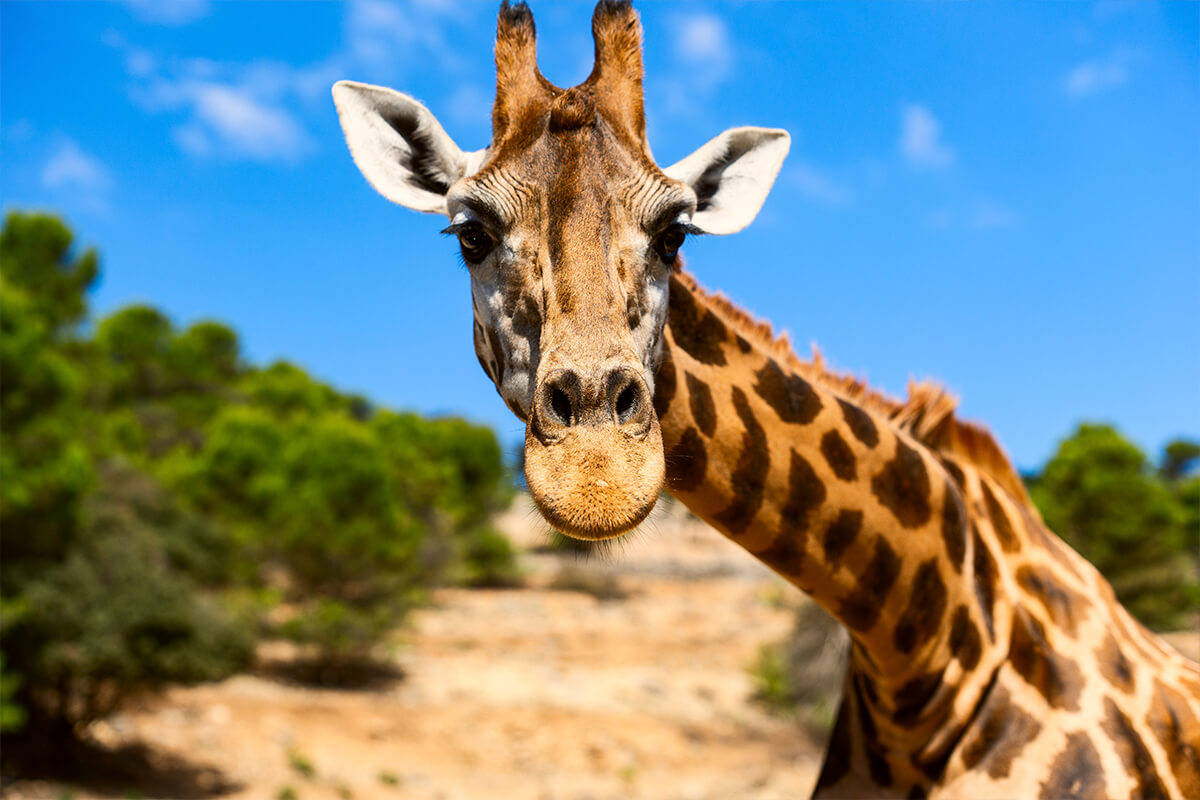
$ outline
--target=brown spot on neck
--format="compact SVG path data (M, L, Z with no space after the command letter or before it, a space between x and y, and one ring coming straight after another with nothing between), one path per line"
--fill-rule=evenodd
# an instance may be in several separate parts
M877 621L888 596L900 572L901 563L890 543L881 535L876 541L874 555L859 579L857 590L841 600L836 616L851 630L862 633L870 630Z
M672 356L672 349L669 342L664 342L662 352L661 360L656 374L655 383L654 407L656 415L661 419L666 415L677 391L677 379L676 370Z
M960 493L953 484L947 482L944 488L944 494L942 520L942 537L949 562L956 573L963 574L967 537L966 515Z
M984 700L974 731L964 743L961 756L966 770L984 770L992 779L1007 778L1016 759L1030 742L1040 733L1042 726L1033 716L1013 704L1011 696L1007 690L997 685Z
M1062 584L1050 570L1043 566L1026 564L1020 567L1016 574L1017 580L1021 587L1040 603L1046 611L1050 621L1072 637L1076 636L1078 624L1086 614L1090 602L1087 598Z
M702 486L706 477L707 463L707 455L702 439L694 427L688 427L675 445L665 453L666 477L667 486L674 492L693 492Z
M714 520L735 536L749 527L763 502L766 480L770 466L767 438L763 427L756 418L745 394L740 388L735 386L732 391L734 408L745 429L742 439L742 448L737 464L730 478L731 501L727 507L714 515Z
M1006 552L1015 552L1020 550L1020 542L1009 518L1003 507L992 491L987 480L980 481L988 515L1002 547Z
M856 460L853 452L846 443L837 430L829 430L822 437L820 447L823 456L836 476L843 481L853 481L856 477Z
M704 435L711 437L715 431L717 422L715 406L711 391L708 385L694 376L690 373L685 373L686 382L689 398L689 405L694 421Z
M1105 732L1111 740L1128 773L1133 777L1135 784L1131 797L1136 797L1142 800L1168 800L1168 794L1157 772L1150 754L1140 736L1136 731L1128 718L1120 710L1111 698L1104 698L1105 717L1101 724Z
M984 622L987 628L989 642L995 638L994 620L998 571L992 555L972 522L971 527L973 543L973 581L975 593Z
M1200 797L1200 722L1191 710L1183 696L1160 681L1156 680L1146 721L1164 751L1183 797Z
M1078 711L1083 678L1080 667L1072 660L1058 652L1047 639L1044 626L1019 606L1014 612L1010 651L1010 660L1017 672L1038 691L1052 708Z
M937 558L931 558L920 565L914 577L908 604L894 632L893 645L899 653L908 654L918 647L926 644L940 627L947 603L947 589L939 570Z
M929 497L931 488L924 460L920 454L901 439L897 437L895 455L872 480L872 491L880 503L890 510L900 524L907 528L916 528L928 522L932 514Z
M756 374L755 390L777 414L780 420L786 423L806 424L812 421L822 408L821 400L810 384L798 375L791 373L785 373L774 359L769 359L766 363Z
M1085 732L1078 731L1068 735L1066 746L1053 760L1048 778L1041 784L1040 800L1065 800L1069 798L1077 800L1106 800L1105 777L1096 749Z

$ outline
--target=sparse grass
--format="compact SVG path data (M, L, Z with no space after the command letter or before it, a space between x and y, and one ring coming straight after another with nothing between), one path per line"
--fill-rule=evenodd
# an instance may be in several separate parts
M783 647L781 644L762 645L754 662L749 669L749 673L755 684L754 700L764 705L773 713L784 715L794 714L796 700L787 671L787 665Z
M294 771L306 780L311 780L315 778L317 772L315 766L309 758L299 750L292 749L287 752L288 763Z
M792 634L786 641L763 647L748 671L756 684L754 699L774 713L798 719L816 737L826 736L832 728L839 700L849 645L847 635L838 623L814 603L808 602L798 608Z
M338 795L343 800L351 800L355 795L348 785L339 782L335 788Z
M279 789L275 796L276 800L297 800L298 795L294 787L286 785Z
M618 775L625 784L630 785L636 781L638 774L638 766L633 763L629 763L620 768Z
M402 783L402 779L394 773L386 770L383 770L378 773L377 777L380 783L386 786L393 787L399 787Z
M555 590L580 592L588 594L601 601L624 600L628 595L615 575L588 570L575 565L566 565L560 568L548 584L547 588Z

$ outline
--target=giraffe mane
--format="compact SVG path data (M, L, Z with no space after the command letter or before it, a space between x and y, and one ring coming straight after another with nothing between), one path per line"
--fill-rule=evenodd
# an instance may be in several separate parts
M813 357L809 362L797 356L786 332L776 335L770 324L755 317L736 305L722 293L710 291L700 286L694 277L680 268L674 273L682 282L707 301L708 306L730 327L806 378L844 398L884 417L893 425L936 453L953 457L975 467L989 476L1036 514L1023 482L1002 448L988 429L977 423L957 419L956 413L958 400L943 387L931 381L908 381L908 398L902 401L871 387L863 379L831 369L816 346L812 345Z

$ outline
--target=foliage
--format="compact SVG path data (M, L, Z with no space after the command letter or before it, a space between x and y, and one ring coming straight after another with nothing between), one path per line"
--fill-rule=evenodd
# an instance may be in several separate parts
M1030 479L1030 493L1048 525L1097 567L1112 584L1121 602L1137 617L1151 628L1168 629L1185 625L1200 608L1200 553L1196 552L1200 524L1200 477L1188 474L1188 465L1197 458L1197 444L1180 440L1168 445L1161 469L1153 469L1142 452L1109 425L1084 424L1063 441L1041 474Z
M792 634L785 642L763 646L749 671L756 687L755 698L775 713L796 716L815 736L827 735L832 726L844 675L850 640L844 628L816 603L806 602L798 608Z
M5 671L4 666L4 655L0 651L0 733L6 733L18 731L24 726L26 717L26 710L15 701L16 692L21 684L21 676L11 670Z
M180 329L156 307L135 304L88 323L87 293L99 273L96 252L74 253L71 232L54 217L13 213L0 234L0 415L0 525L4 556L0 566L0 643L5 671L0 681L0 719L7 734L29 714L28 728L50 725L75 730L131 694L174 682L216 679L248 664L255 634L286 636L313 648L328 664L366 658L433 582L454 579L473 585L504 585L518 579L512 547L489 526L490 517L512 499L511 479L492 431L455 419L431 419L376 409L364 398L339 392L285 361L257 369L244 363L235 331L208 319Z

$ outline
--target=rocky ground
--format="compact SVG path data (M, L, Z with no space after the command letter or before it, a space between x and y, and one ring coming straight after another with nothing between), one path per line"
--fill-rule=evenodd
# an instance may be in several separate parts
M365 691L317 690L258 675L239 676L218 684L170 691L95 725L92 737L105 748L96 779L72 787L33 781L7 787L11 797L222 797L230 800L308 798L580 799L587 798L788 798L809 796L823 748L795 724L771 716L752 702L753 683L747 672L761 646L786 637L798 596L728 541L681 513L659 514L638 536L601 560L543 552L547 536L527 507L518 506L502 523L521 548L528 578L525 588L509 590L440 590L432 606L414 613L407 629L397 633L395 658L403 676ZM286 665L287 650L266 650L267 662Z

